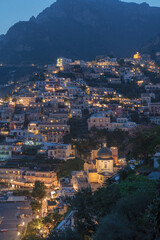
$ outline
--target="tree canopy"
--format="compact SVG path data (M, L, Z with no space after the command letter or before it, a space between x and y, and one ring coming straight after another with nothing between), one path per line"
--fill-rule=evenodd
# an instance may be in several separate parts
M39 181L35 181L35 184L32 192L32 196L36 199L40 201L43 200L46 195L46 188L43 182Z

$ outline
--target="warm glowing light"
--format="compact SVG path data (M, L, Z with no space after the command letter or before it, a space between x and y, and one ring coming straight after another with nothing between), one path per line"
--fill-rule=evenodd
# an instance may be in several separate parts
M135 59L141 59L141 57L138 51L133 57Z

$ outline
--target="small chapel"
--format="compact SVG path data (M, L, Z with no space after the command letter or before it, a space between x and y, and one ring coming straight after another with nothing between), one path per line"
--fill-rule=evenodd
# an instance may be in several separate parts
M88 181L90 184L95 183L102 185L105 181L116 173L119 168L118 153L118 149L119 148L115 147L108 148L106 143L103 143L103 147L99 149L91 151L91 158L90 162L85 163L84 166L84 170L87 174L88 178Z

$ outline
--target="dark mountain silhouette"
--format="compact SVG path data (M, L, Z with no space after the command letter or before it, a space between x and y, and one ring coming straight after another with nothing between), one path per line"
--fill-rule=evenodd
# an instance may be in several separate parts
M159 52L160 52L160 34L158 34L154 37L143 46L142 51L143 53L147 53L152 54L150 55L154 58L156 57L156 53Z
M33 16L28 22L20 22L11 27L5 36L1 36L0 41L0 62L19 64L20 63L52 63L57 57L62 56L77 59L84 59L88 60L93 58L98 55L112 54L116 56L129 56L138 50L154 36L156 36L160 31L160 8L152 7L145 3L141 4L129 3L122 2L118 0L58 0L48 8L47 8L35 18Z

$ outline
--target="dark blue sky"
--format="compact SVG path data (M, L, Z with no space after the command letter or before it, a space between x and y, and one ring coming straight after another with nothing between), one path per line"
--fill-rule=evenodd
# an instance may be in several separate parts
M21 20L21 21L30 20L28 19L32 16L36 16L44 9L52 4L55 0L0 0L0 34L6 33L10 26L11 26L15 23ZM150 5L155 6L159 6L160 8L160 0L146 0ZM125 0L123 1L132 2L136 2L140 3L146 1L144 0Z

